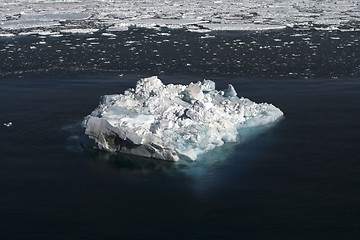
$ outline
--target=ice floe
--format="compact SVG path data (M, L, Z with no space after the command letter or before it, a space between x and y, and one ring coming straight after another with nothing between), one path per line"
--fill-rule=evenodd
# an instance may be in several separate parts
M123 94L113 95L106 95L101 97L100 106L84 119L83 124L86 134L95 141L100 149L165 160L176 161L180 159L187 159L196 160L198 156L228 142L241 141L241 129L271 124L283 116L283 112L271 104L263 103L258 104L242 97L237 97L237 92L230 83L226 90L220 91L215 89L215 82L207 80L187 85L173 84L164 85L158 77L144 78L138 81L135 88L128 89Z
M154 28L159 26L173 28L188 28L192 31L221 30L264 30L294 26L307 28L313 26L322 29L349 29L349 26L358 29L360 9L358 0L343 0L333 1L329 0L319 1L306 0L302 1L296 0L287 0L283 1L273 0L262 0L246 1L224 0L220 1L204 0L200 1L194 0L169 0L165 1L149 0L145 1L135 0L111 1L96 0L92 1L80 1L76 0L58 1L47 0L37 1L20 0L16 1L5 0L0 3L0 33L4 34L17 30L27 31L36 28L43 28L47 29L90 28L106 29L110 31L125 31L131 26ZM198 25L198 29L192 27Z

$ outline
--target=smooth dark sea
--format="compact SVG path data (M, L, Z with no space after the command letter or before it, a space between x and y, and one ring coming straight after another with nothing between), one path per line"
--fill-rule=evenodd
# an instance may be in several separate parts
M67 35L56 37L35 35L0 39L0 239L62 239L66 240L99 239L341 239L360 239L360 46L360 32L318 31L297 31L289 29L271 32L220 32L211 36L178 30L161 30L132 29L109 36L98 33L91 35ZM215 80L218 89L226 88L229 83L233 84L238 94L254 101L272 103L284 112L285 118L266 129L249 131L249 138L239 144L227 144L203 156L199 161L183 164L108 153L91 148L80 124L84 117L97 107L101 95L121 93L135 85L137 79L157 74L163 82L188 84L206 79ZM2 125L11 121L13 125L9 127Z

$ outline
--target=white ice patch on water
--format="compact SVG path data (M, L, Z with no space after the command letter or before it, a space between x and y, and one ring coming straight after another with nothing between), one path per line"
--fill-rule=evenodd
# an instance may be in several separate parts
M6 127L10 127L14 124L11 122L5 122L2 124Z
M9 30L23 29L32 28L46 28L50 29L55 26L59 26L61 21L78 20L85 20L92 16L88 13L51 13L41 14L43 13L30 12L26 14L22 12L12 16L17 16L11 18L11 16L7 15L8 21L0 21L0 26L2 29Z
M16 34L6 33L1 34L0 32L0 38L5 37L5 38L14 37L15 35Z
M231 24L221 23L223 24L217 23L208 23L201 25L205 28L209 30L216 31L247 31L266 30L280 30L290 26L291 25L285 26L287 25L282 25L262 24L256 24L252 23L242 24Z
M196 160L198 156L228 142L235 142L243 137L239 133L239 129L266 125L274 122L283 115L282 111L271 104L263 103L258 104L242 97L239 98L233 86L229 85L225 91L216 91L214 82L210 80L205 80L187 85L177 85L171 84L165 85L155 76L149 78L145 78L138 81L135 88L128 89L123 94L103 96L97 109L85 118L83 122L86 134L95 141L100 149L115 152L119 152L164 160L177 161L182 158Z
M98 31L98 29L86 28L88 29L80 29L78 28L74 29L71 28L67 29L61 30L61 33L65 33L78 34L91 34Z

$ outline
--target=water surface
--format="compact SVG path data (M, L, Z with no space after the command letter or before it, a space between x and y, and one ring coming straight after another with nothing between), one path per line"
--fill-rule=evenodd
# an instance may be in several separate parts
M215 80L218 90L232 83L240 96L245 96L255 101L272 103L284 112L285 118L274 126L242 144L228 144L208 155L209 162L201 161L184 165L122 155L116 155L98 151L83 146L82 130L78 123L98 105L100 95L119 93L130 87L134 87L136 80L147 75L125 74L121 79L115 74L71 74L67 75L26 75L22 77L8 77L0 80L0 123L12 121L13 127L0 126L0 222L2 239L144 239L150 238L163 239L355 239L359 237L360 183L360 153L358 145L360 133L360 79L356 77L332 79L303 79L224 77L204 74L200 75L170 74L159 76L166 83L187 83L205 78Z

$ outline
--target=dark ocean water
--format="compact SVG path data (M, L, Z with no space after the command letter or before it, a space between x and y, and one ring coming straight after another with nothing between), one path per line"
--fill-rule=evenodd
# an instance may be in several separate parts
M360 31L327 31L288 29L277 31L226 31L206 34L202 34L185 31L181 29L176 30L164 29L157 30L133 28L124 32L116 32L112 35L105 34L98 32L91 35L75 35L65 34L59 37L32 35L0 39L0 76L37 72L38 73L54 72L58 74L70 71L83 71L131 73L166 74L190 74L270 78L268 77L291 78L326 78L360 76Z
M201 64L190 72L182 62L183 55L169 53L175 60L174 73L165 61L161 69L154 69L146 59L138 58L138 73L129 65L119 65L119 72L125 72L121 79L117 73L106 73L92 65L79 70L59 64L49 72L42 70L46 63L59 61L58 56L51 56L38 49L37 54L48 56L48 60L36 57L33 52L22 51L22 68L14 63L11 70L2 52L2 78L0 82L0 123L12 121L12 127L0 126L0 239L289 239L358 239L360 235L360 147L360 94L359 57L357 52L325 53L321 60L331 72L319 67L310 68L308 61L301 61L296 64L277 55L273 57L275 64L268 77L252 68L246 73L245 67L235 69L237 74L213 70ZM232 83L240 96L247 97L254 101L272 103L284 112L285 118L273 126L258 133L243 143L225 145L193 163L178 164L136 157L105 153L88 147L79 122L97 106L101 95L119 93L134 85L139 78L162 72L160 78L166 83L190 83L207 78L215 81L219 90ZM334 40L359 39L359 33L336 33L340 36L319 40L322 46L334 46ZM35 37L1 40L5 45L20 43L29 46ZM299 68L290 75L287 66L275 65L282 61L295 65ZM268 38L277 39L279 34L291 38L291 33L269 33ZM195 55L187 59L193 66L197 59L206 55ZM143 47L149 53L154 46L150 44ZM304 47L297 50L302 54L310 48ZM253 55L263 57L259 48ZM255 40L260 42L267 38L258 36ZM303 74L303 69L309 69L310 74ZM324 37L335 33L325 31ZM136 61L130 53L129 62ZM49 48L64 46L58 43ZM73 54L63 55L76 59ZM230 37L223 34L218 39ZM354 43L352 51L359 47ZM63 62L72 66L75 62ZM226 48L226 42L219 46ZM352 64L347 66L344 59ZM85 43L88 37L82 36Z

